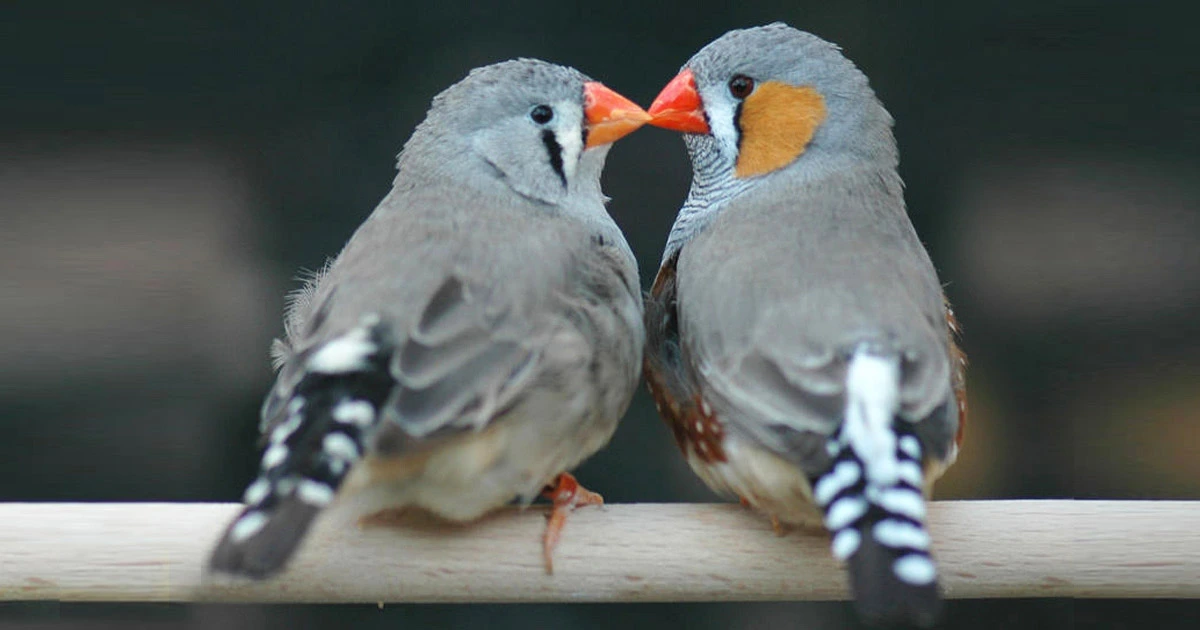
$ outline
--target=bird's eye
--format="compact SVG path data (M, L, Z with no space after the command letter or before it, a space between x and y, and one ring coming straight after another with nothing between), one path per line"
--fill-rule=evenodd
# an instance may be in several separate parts
M754 90L754 80L744 75L739 74L733 77L728 84L730 93L733 97L740 100L745 98Z
M530 117L536 124L545 124L551 121L554 117L554 113L551 107L542 104L534 107L530 112Z

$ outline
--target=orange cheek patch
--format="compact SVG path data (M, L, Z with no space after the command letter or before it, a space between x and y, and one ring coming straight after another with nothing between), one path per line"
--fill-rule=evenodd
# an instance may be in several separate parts
M740 119L741 139L736 175L743 178L765 174L786 166L801 155L826 116L826 110L822 96L811 86L796 87L772 81L761 84L742 104Z

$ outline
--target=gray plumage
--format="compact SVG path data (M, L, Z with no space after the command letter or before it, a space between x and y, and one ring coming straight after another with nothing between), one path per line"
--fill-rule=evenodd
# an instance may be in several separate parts
M823 441L841 425L841 415L828 413L828 408L842 409L848 359L860 344L904 356L900 416L912 422L923 420L941 408L942 413L918 425L934 452L945 458L957 426L950 375L949 344L940 284L906 216L896 173L867 168L857 172L842 171L836 179L799 184L782 178L763 182L681 249L677 270L681 337L687 340L692 368L704 378L711 403L730 428L800 464L811 475L828 466L820 448L796 446L799 439Z
M289 423L307 427L316 423L313 413L295 420L297 407L315 398L306 391L354 386L371 408L345 406L337 428L362 423L351 435L361 452L327 480L335 489L351 472L350 487L370 486L394 506L416 505L450 519L470 520L515 498L530 502L555 475L573 467L608 442L638 380L643 334L637 264L619 229L605 211L599 180L608 146L584 149L584 74L537 60L523 59L480 68L435 98L429 113L400 153L394 187L331 263L293 300L286 319L286 337L274 349L283 366L262 410L262 433L268 440L300 434ZM251 536L226 537L213 555L215 569L261 576L280 569L316 512L305 512L290 525L291 547L267 540L270 526ZM281 516L271 500L248 496L248 509L230 529L258 510ZM530 111L539 104L551 107L554 117L543 125L531 120ZM277 492L283 478L264 462L264 476Z
M872 164L882 172L893 171L899 160L891 129L893 119L876 98L866 78L834 44L777 22L768 26L732 31L704 47L682 67L692 69L713 133L685 135L684 140L694 166L692 186L669 237L663 260L669 257L684 243L702 230L722 206L765 179L788 178L793 185L818 180L844 169L857 169ZM817 130L802 158L785 169L754 180L740 180L734 176L739 134L734 123L738 104L727 91L727 81L736 74L747 74L795 85L812 85L823 96L830 115Z
M962 368L937 274L906 213L891 119L860 72L834 45L780 23L728 33L700 50L683 68L692 73L708 131L684 136L694 173L692 186L669 236L657 282L647 305L647 378L693 469L714 489L734 493L783 522L808 524L815 506L833 536L833 554L848 561L859 610L867 620L925 625L936 619L940 605L921 496L957 454ZM730 81L742 74L759 89L768 83L813 91L821 98L815 131L797 156L760 174L738 176L745 138L741 115L756 94L734 96Z

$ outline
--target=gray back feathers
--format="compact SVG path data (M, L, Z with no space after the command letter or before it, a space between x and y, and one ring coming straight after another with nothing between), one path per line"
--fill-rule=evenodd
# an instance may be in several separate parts
M810 453L818 450L787 437L793 433L829 436L841 420L847 359L861 344L902 357L901 416L912 421L943 413L923 428L936 431L934 450L944 451L957 423L952 411L948 337L940 285L932 265L906 214L889 114L878 101L864 76L833 44L779 23L727 33L698 52L684 67L692 69L714 133L685 136L695 171L693 187L673 230L664 260L677 251L680 331L691 352L691 368L710 385L714 407L723 407L732 427L783 453ZM814 88L824 98L827 114L805 151L791 164L756 178L738 179L734 174L738 145L721 136L720 114L733 118L738 104L728 95L727 83L736 74Z
M582 135L583 75L571 69L523 59L479 69L435 98L430 113L401 152L395 187L357 231L340 254L294 302L282 351L284 361L274 393L264 409L264 425L269 427L305 366L300 358L307 350L357 327L365 314L378 314L396 337L392 371L398 386L388 406L390 415L415 439L452 429L479 428L527 384L543 346L558 331L572 324L572 307L602 302L605 309L628 310L632 324L617 333L628 336L629 354L642 343L636 262L622 234L605 210L598 180L607 148L601 147L577 155L567 183L553 170L541 135L546 131L529 120L530 108L547 102L555 108L554 132Z
M517 60L479 69L434 99L430 112L401 152L394 187L331 263L289 300L285 340L275 345L281 372L261 411L264 451L259 476L245 492L245 507L213 550L212 569L262 578L281 569L294 552L321 508L328 506L362 458L381 458L418 463L391 479L370 481L410 487L408 499L447 517L468 520L517 497L530 501L554 475L574 466L606 443L631 397L639 371L643 338L636 264L620 231L605 210L598 180L607 148L585 150L585 77L576 71L535 60ZM468 481L436 471L425 475L413 453L430 454L454 438L470 437L495 423L503 428L494 456L481 462L450 447Z

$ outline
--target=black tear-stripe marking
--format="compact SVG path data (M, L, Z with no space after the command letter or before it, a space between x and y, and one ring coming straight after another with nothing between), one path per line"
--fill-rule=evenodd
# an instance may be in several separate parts
M739 101L734 114L733 125L737 136L736 141L736 145L739 155L742 148L742 144L744 136L741 125L741 118L743 110L744 101ZM707 113L705 113L706 123L708 119Z
M559 177L564 187L567 188L567 181L563 167L562 147L558 142L553 131L545 129L542 133L542 139L549 155L550 164Z

